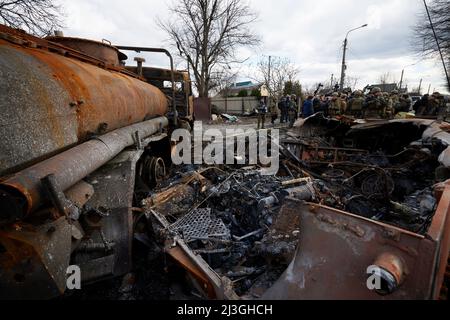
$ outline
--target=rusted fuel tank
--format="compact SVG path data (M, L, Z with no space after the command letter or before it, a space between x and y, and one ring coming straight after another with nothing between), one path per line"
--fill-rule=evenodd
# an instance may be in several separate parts
M106 133L119 128L166 114L168 105L166 96L155 87L137 78L124 73L119 65L119 51L106 44L80 39L58 40L64 44L59 46L40 39L38 44L29 36L12 35L6 27L0 27L0 31L3 35L0 40L0 134L2 138L0 142L0 176L14 172L60 151L84 141L93 136ZM96 48L100 53L98 57L84 56L85 61L70 57L70 47L87 48L88 53L93 54ZM104 68L98 68L103 63Z
M41 299L54 297L65 293L68 265L82 269L81 280L85 283L126 274L131 268L131 251L135 222L132 208L137 202L135 192L136 184L148 191L152 182L165 174L165 165L170 161L169 118L168 95L149 83L146 79L126 69L123 62L127 57L111 44L82 39L54 37L43 39L0 25L0 165L0 299Z

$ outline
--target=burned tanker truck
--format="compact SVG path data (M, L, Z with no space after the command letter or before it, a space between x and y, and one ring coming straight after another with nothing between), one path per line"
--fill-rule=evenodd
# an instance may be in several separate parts
M0 144L0 299L51 298L62 294L66 288L67 269L72 264L82 269L82 282L87 283L126 274L131 268L131 252L133 231L137 224L134 206L137 192L148 190L161 179L170 163L171 145L169 137L170 131L179 126L189 126L192 112L192 93L188 73L174 70L172 58L167 50L152 48L115 47L105 40L101 42L58 36L43 39L0 25L0 133L2 137ZM135 58L137 66L125 68L126 55L120 51L165 53L171 61L171 70L143 67L143 58Z

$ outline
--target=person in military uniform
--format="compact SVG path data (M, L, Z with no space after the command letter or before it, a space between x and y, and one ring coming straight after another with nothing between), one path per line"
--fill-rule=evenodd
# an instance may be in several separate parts
M291 129L293 127L296 120L298 116L298 108L296 103L295 100L290 99L289 105L289 109L288 111L289 115L289 119L290 127ZM293 97L295 97L294 95Z
M354 94L353 98L349 101L347 111L346 113L355 117L356 118L362 117L362 113L364 102L364 95L362 91L358 90L354 92Z
M412 104L412 100L410 96L408 94L404 94L399 97L399 103L397 104L396 113L403 112L409 112L411 109Z
M381 89L378 87L374 87L366 98L364 103L363 110L363 118L378 118L383 117L387 104L383 96Z
M295 109L295 120L297 120L299 115L300 111L299 107L297 103L297 96L293 94L292 96L291 94L291 107L292 105Z
M390 99L392 100L393 108L396 109L397 104L398 106L399 100L399 91L397 90L392 90L390 94Z
M281 114L281 118L280 123L286 123L288 120L288 113L287 98L284 96L283 96L280 101L278 106L280 110Z
M416 116L422 116L426 114L427 109L429 102L430 96L429 94L425 94L423 97L414 104L413 109L415 112Z
M341 115L342 111L341 106L341 100L338 93L333 93L332 98L331 98L328 110L329 116L333 117L334 116Z
M447 112L447 105L444 96L438 92L435 92L434 94L437 101L437 106L438 104L437 111L437 116L440 117L440 116L445 117Z
M276 100L275 98L271 98L270 100L269 111L271 115L271 121L272 125L274 125L276 120L277 119L279 114L279 110L277 106Z
M347 110L348 104L347 99L348 101L348 95L344 93L345 94L341 94L340 98L341 102L341 106L340 111L341 109L341 114L345 114Z
M445 113L445 105L444 98L439 92L435 92L428 98L428 103L425 110L424 116L432 116L441 115Z
M393 119L395 114L395 109L393 103L393 101L389 93L388 92L384 92L383 94L383 98L386 104L384 109L383 112L383 117L387 119Z
M393 117L396 113L396 110L399 109L399 91L397 90L392 90L389 96L390 101L389 102L389 107L391 107L391 112Z
M261 99L258 108L258 130L260 129L264 129L265 127L265 123L267 111L267 107L264 101L264 99Z

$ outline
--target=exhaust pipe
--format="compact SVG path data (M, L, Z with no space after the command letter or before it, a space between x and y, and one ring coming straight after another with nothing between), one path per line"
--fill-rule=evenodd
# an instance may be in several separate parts
M126 148L137 143L136 136L144 139L158 132L168 126L168 120L165 116L119 129L84 143L17 173L13 176L0 182L0 224L12 223L25 218L47 200L45 190L41 180L51 174L54 175L55 181L60 188L65 191L90 174L94 172L119 154Z

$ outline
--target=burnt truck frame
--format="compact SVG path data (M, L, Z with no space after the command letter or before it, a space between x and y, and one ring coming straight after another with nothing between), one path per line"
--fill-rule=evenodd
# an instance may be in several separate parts
M126 274L132 269L132 246L134 231L143 215L135 208L137 192L146 192L162 178L171 164L171 149L170 132L179 125L189 126L192 121L193 99L190 79L187 72L174 70L172 57L166 49L122 47L127 50L165 53L171 60L170 70L142 67L142 61L137 59L138 67L125 67L123 62L128 57L109 43L74 38L54 37L43 39L0 25L0 44L4 60L4 74L14 80L0 79L11 95L22 71L9 67L22 59L38 74L51 77L43 85L37 82L35 87L23 88L36 95L37 106L48 104L48 110L57 109L55 118L30 115L28 122L34 126L36 141L48 141L49 148L26 153L21 158L8 150L21 147L24 133L13 131L9 133L13 141L2 144L2 153L18 159L2 158L0 191L0 299L46 299L60 296L65 292L68 266L75 265L81 269L81 281L86 284ZM50 137L42 136L46 126L59 127ZM52 145L55 133L65 136ZM164 88L164 80L173 83L170 88ZM42 129L35 125L36 121L42 121ZM25 64L24 77L29 72Z

